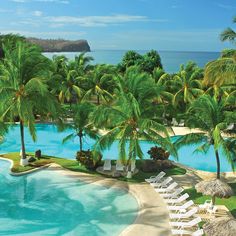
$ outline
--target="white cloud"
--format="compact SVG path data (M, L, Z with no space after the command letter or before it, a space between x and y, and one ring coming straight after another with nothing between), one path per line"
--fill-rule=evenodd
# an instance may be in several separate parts
M37 11L33 11L32 14L34 16L35 16L39 17L43 15L43 12L41 11L35 10Z
M158 19L152 20L147 17L148 16L132 15L128 15L116 14L118 15L104 16L86 16L82 17L62 16L53 16L45 18L52 24L58 24L62 25L73 24L85 27L89 27L104 26L119 24L131 22L145 22L149 21L160 22L165 22L168 20L164 19Z
M221 8L229 10L232 10L236 9L236 6L229 5L220 3L217 3L217 6Z

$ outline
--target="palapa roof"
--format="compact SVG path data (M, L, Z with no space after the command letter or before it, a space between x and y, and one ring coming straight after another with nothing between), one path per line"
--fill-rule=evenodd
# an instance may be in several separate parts
M205 195L214 196L221 198L227 198L231 197L234 193L232 189L227 183L222 181L218 179L214 179L212 180L202 181L198 183L195 187L197 191Z
M228 236L235 236L236 234L236 221L234 218L224 217L220 217L213 220L210 223L206 223L203 227L206 236L217 236L221 235Z

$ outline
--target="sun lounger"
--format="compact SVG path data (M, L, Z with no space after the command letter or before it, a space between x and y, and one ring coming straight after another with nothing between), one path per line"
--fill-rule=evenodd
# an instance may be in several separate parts
M155 191L159 193L161 193L170 192L178 186L179 185L175 182L171 183L168 187L159 188L155 188Z
M170 198L174 199L178 198L178 196L185 190L181 187L179 188L177 188L174 192L170 193L169 192L167 193L160 193L160 195L164 198Z
M182 222L178 221L170 222L170 224L172 227L176 227L187 228L193 227L197 225L199 224L197 223L199 223L203 220L199 217L196 218L192 220L187 222L185 221Z
M218 208L217 206L213 206L212 204L212 206L206 209L209 214L210 212L210 216L212 214L215 214Z
M188 211L184 213L170 213L169 216L171 219L184 219L189 218L198 212L198 208L196 207L193 208Z
M124 166L122 162L120 161L122 160L117 160L116 163L116 171L124 171Z
M176 199L165 199L165 202L168 203L172 204L181 203L186 200L189 196L190 195L186 193L182 195L178 198Z
M192 231L181 229L172 229L172 234L175 235L180 235L180 236L184 235L199 236L200 236L204 235L204 231L202 229L198 229L198 230L194 232Z
M154 176L149 177L151 178L145 179L145 181L149 183L158 182L167 174L165 172L161 171L158 175Z
M167 187L167 186L173 179L171 177L167 177L167 178L162 181L163 182L158 183L154 182L155 183L150 183L150 185L156 188L160 188Z
M110 171L111 169L111 160L109 159L105 159L107 160L104 160L103 170L106 171Z
M170 210L177 211L184 210L188 208L193 205L194 205L194 202L191 200L190 200L182 205L178 206L174 205L168 206L166 207Z
M212 200L207 200L203 203L205 204L200 204L199 207L201 209L206 209L212 206Z

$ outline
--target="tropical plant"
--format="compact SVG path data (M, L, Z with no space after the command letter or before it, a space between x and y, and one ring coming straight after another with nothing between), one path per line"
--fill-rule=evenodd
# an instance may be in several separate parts
M78 104L72 106L72 114L73 122L70 124L66 125L66 128L69 128L73 130L73 132L63 139L63 142L66 142L77 137L79 138L79 148L80 152L84 151L83 148L83 140L86 136L93 139L97 139L98 137L98 133L97 131L92 124L89 119L90 115L93 111L95 107L92 103L86 102Z
M216 60L210 62L206 64L203 83L207 86L219 88L221 86L234 87L235 90L236 82L236 50L224 50L222 53L221 57Z
M125 162L126 160L130 170L130 161L137 158L135 157L143 158L143 153L140 144L140 140L143 139L149 140L161 145L171 152L172 154L176 154L169 138L168 131L163 125L158 122L158 118L153 110L150 112L150 106L151 102L155 97L158 91L155 83L152 78L145 73L134 73L135 68L130 68L126 73L125 78L122 79L119 84L120 88L116 92L116 99L113 106L103 105L99 106L95 111L93 115L93 121L96 126L102 128L110 127L110 130L98 140L94 147L95 151L100 152L110 146L116 141L118 141L118 146L119 150L118 157Z
M52 92L57 95L58 98L61 103L63 103L67 102L71 105L73 101L77 100L81 98L83 93L82 85L80 83L80 75L78 74L78 70L73 67L77 64L73 63L70 63L66 57L64 56L56 56L54 57L53 58L53 64L54 66L53 73L51 76L51 84Z
M234 44L236 44L236 32L231 28L229 27L223 31L220 35L220 39L223 41L229 41ZM236 16L234 16L233 21L233 23L236 23Z
M56 109L54 97L48 92L47 82L48 70L50 66L50 60L43 56L38 47L20 41L15 44L14 50L11 46L4 45L4 58L0 63L0 117L2 122L14 122L17 118L20 123L20 130L21 142L22 156L25 160L26 156L24 137L24 125L28 126L31 135L34 141L36 140L35 117L36 113L42 116L51 116L56 113Z
M115 67L111 65L101 64L94 66L93 70L90 70L86 77L85 85L85 89L86 91L84 95L84 99L91 99L93 95L94 96L96 97L96 101L98 105L101 103L101 100L107 102L111 100L113 96L112 95L114 90L117 86L116 78L116 74Z
M222 135L227 132L227 128L230 124L234 122L236 118L236 114L235 110L226 109L230 106L228 99L223 99L220 101L208 95L203 95L193 102L187 112L186 119L187 126L191 128L197 128L201 131L197 133L191 133L180 137L175 143L176 147L178 148L184 145L201 144L195 151L200 151L205 153L213 146L215 154L217 167L217 178L220 179L220 150L222 150L224 156L228 161L231 165L231 166L234 171L233 154L231 147L230 149L230 144L233 138L226 138ZM234 100L235 103L235 97Z

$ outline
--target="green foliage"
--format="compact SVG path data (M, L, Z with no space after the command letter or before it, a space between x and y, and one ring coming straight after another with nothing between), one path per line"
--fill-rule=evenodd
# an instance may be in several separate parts
M234 44L236 44L236 33L233 29L228 27L228 28L223 31L220 35L220 39L223 41L228 41ZM234 16L233 21L233 23L236 23L236 16Z

